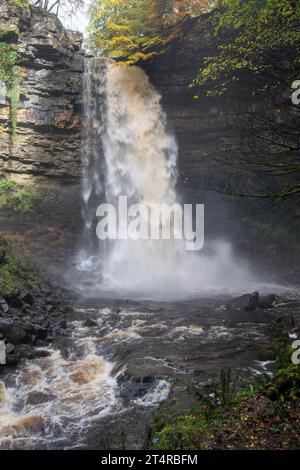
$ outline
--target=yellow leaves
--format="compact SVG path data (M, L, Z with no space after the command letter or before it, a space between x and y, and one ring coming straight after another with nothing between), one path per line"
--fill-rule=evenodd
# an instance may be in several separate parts
M110 42L111 47L113 48L117 46L129 46L133 48L135 47L135 45L133 41L128 37L124 36L117 36L113 38L112 38Z
M114 32L123 32L123 33L127 31L127 27L126 26L119 23L117 23L111 20L108 20L107 23L106 27L111 31Z
M147 61L158 55L158 53L154 52L146 53L138 52L134 54L127 60L123 63L128 66L134 65L138 62L143 61Z
M179 21L187 15L193 15L196 7L207 7L211 0L120 0L91 0L90 17L91 21L89 29L92 42L97 50L105 55L123 60L127 64L134 64L141 60L148 60L160 53L171 40L178 37L182 32L182 25Z

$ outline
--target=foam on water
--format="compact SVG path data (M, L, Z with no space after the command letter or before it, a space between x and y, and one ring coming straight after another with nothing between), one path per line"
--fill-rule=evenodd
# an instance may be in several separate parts
M14 373L6 389L4 384L0 384L0 448L31 448L35 446L39 448L54 448L57 444L61 448L65 448L75 443L80 444L82 430L86 430L90 426L98 419L108 414L116 405L116 396L117 382L112 373L114 365L97 355L91 338L84 338L78 346L80 352L66 359L62 355L60 351L49 349L49 356L29 361Z

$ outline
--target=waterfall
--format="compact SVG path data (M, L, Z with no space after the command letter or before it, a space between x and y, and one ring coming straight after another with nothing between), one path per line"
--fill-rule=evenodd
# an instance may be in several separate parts
M83 149L83 182L82 186L83 214L85 224L84 243L79 269L83 272L91 274L85 281L85 292L88 286L94 294L101 291L161 294L185 292L199 292L199 290L214 287L219 283L237 276L241 278L242 270L233 262L229 245L223 243L215 245L213 253L208 256L185 252L182 240L111 240L104 242L96 239L96 209L99 204L104 202L116 205L120 196L127 196L129 204L142 204L148 208L153 204L164 204L173 205L179 202L176 192L177 163L178 149L175 137L167 129L167 119L161 105L161 97L150 82L145 72L140 67L126 67L101 59L87 59L86 64L84 84L85 118Z

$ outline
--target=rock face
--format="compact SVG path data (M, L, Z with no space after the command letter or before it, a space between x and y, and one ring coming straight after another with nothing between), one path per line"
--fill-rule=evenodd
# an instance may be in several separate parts
M157 90L161 93L163 106L166 112L170 129L176 133L179 146L179 184L184 192L189 192L199 198L204 188L209 186L211 178L215 178L218 173L222 174L224 170L214 157L219 152L233 152L236 147L240 145L240 135L236 123L245 118L245 113L258 111L261 104L252 97L241 95L241 91L237 89L234 96L220 97L205 97L205 90L201 92L190 86L203 66L205 58L211 56L216 49L216 41L209 24L209 15L204 15L200 18L187 22L182 37L174 42L166 53L157 57L152 63L145 65L145 69Z
M25 240L44 240L39 246L59 246L58 252L66 252L66 242L70 251L82 229L80 186L81 167L82 104L83 100L82 85L84 55L81 46L82 37L77 33L66 31L54 15L43 13L39 8L20 9L1 1L0 6L0 25L10 26L6 41L19 44L20 56L24 59L20 68L20 97L17 109L16 137L12 131L12 105L4 86L0 84L0 175L5 174L25 176L37 183L42 196L39 211L41 217L36 220L36 230L32 230L34 214L27 226L14 224L7 220L7 213L2 218L0 210L0 224L7 237L17 232L25 237L24 230L30 235ZM247 119L249 112L258 114L265 104L251 96L244 96L236 87L234 96L207 98L203 94L197 99L193 96L199 92L189 87L206 59L216 49L216 38L212 35L206 16L187 22L182 39L174 41L169 51L147 64L141 64L149 75L151 81L162 96L162 103L170 130L176 134L179 146L178 171L178 186L182 202L205 203L206 239L229 238L237 242L239 249L252 252L251 238L246 227L232 222L236 206L223 197L207 190L220 180L230 182L234 178L240 183L241 172L223 166L213 157L221 152L223 156L232 156L241 145L241 136L237 123ZM290 263L284 254L282 261L286 263L287 277L290 271ZM276 263L271 262L269 271L273 277L273 264L279 265L276 255ZM248 184L253 177L243 172ZM268 251L273 247L266 242ZM294 271L298 277L297 266Z
M5 172L51 177L59 177L69 180L78 181L80 174L80 162L82 103L82 77L84 56L81 47L81 34L66 31L54 14L46 14L37 8L23 9L5 5L0 5L0 22L11 25L8 40L19 44L21 56L25 58L20 74L20 99L17 112L17 136L13 140L11 129L11 100L6 96L4 86L0 87L0 125L2 129L1 139L0 162ZM182 39L175 41L167 53L160 56L150 64L142 64L156 88L161 92L163 107L166 111L170 130L175 131L179 144L179 184L192 193L200 194L212 175L216 175L220 168L211 158L221 146L224 151L231 151L238 140L238 133L233 128L232 124L238 115L243 115L249 106L256 107L252 99L207 99L203 97L199 100L194 99L195 91L189 87L205 59L215 47L215 41L206 23L205 15L201 19L188 23Z
M84 57L81 48L82 36L78 33L66 31L54 14L47 14L34 7L22 9L0 3L0 24L10 25L9 42L17 43L23 61L20 68L19 90L20 94L17 111L16 134L13 138L11 119L11 101L2 83L0 90L0 126L2 131L0 137L0 170L9 173L63 178L72 181L80 177L82 86L82 77Z

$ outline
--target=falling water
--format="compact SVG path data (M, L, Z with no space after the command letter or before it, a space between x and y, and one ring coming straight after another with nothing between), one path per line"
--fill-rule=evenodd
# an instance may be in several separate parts
M101 139L101 134L103 131L103 121L105 97L105 79L106 61L100 60L86 60L86 66L83 80L84 94L84 122L82 152L82 213L84 221L84 253L81 254L88 260L88 256L95 252L94 239L92 235L93 225L93 204L97 203L103 195L103 165Z
M88 276L84 285L86 293L88 284L93 295L102 291L108 291L158 295L196 293L200 291L224 286L224 279L231 282L244 276L244 270L233 261L230 246L225 243L216 243L209 255L191 253L185 252L183 241L173 240L119 240L106 243L95 241L96 207L103 202L110 203L117 207L119 196L128 196L128 204L143 203L146 207L152 204L166 204L170 205L178 203L176 184L178 147L174 135L167 131L167 119L160 102L161 98L142 69L137 67L128 68L100 59L87 59L85 76L85 131L83 153L83 212L85 223L84 249L78 267Z
M57 349L47 348L48 356L24 362L21 367L5 376L6 386L0 380L0 449L27 449L70 448L82 445L83 434L94 426L100 418L107 415L116 404L117 378L112 373L114 365L99 355L97 337L87 336L87 329L79 322L73 322L73 342L67 358Z

